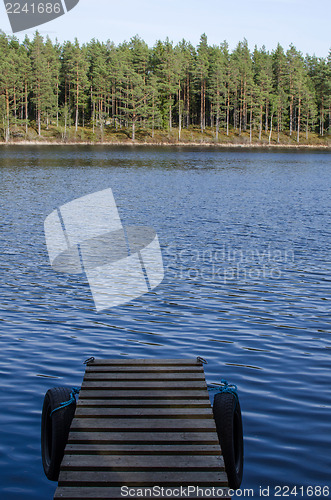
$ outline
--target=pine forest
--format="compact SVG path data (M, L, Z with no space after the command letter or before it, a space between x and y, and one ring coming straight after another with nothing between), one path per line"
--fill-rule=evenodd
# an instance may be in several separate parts
M292 44L286 51L280 44L270 52L263 47L251 51L245 38L231 52L226 41L218 45L209 45L206 35L202 35L197 47L184 40L175 45L170 40L159 41L151 48L138 36L117 46L111 42L104 43L94 39L83 46L78 42L55 43L36 32L32 40L26 37L22 43L16 38L0 32L0 141L7 142L31 141L88 142L126 142L176 143L180 142L254 144L330 144L331 116L331 50L327 58L304 55Z

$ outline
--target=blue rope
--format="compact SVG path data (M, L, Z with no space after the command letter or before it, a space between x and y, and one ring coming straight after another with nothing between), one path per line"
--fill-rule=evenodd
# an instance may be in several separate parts
M72 391L70 394L70 399L67 401L61 403L60 406L52 410L52 411L50 414L51 417L53 413L70 405L76 402L76 401L75 395L80 393L80 388L74 387L73 386Z
M209 391L210 390L216 390L221 393L230 393L234 395L236 400L236 405L238 401L239 403L239 399L237 391L237 386L233 384L228 384L227 380L223 379L221 381L221 386L212 385L210 384L207 386Z

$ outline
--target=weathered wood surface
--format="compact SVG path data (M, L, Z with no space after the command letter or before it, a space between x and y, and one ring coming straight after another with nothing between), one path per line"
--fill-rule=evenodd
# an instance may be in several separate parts
M77 402L77 407L90 407L101 408L105 407L110 408L160 408L210 408L210 403L208 398L203 398L203 400L191 399L180 400L168 399L159 399L155 398L151 400L137 399L124 399L119 400L115 398L102 400L98 399L96 400L90 399L79 399Z
M139 408L122 408L78 407L76 410L75 417L107 417L140 418L138 417L148 418L146 417L161 418L213 418L211 408L186 408L161 408L155 407L151 408L147 407Z
M150 381L151 377L151 372L146 373L144 372L130 372L128 373L124 372L119 373L113 372L89 372L85 374L85 381L98 381L96 380L105 381L109 380L114 381L143 381L147 380ZM152 372L154 381L170 381L175 380L176 382L181 381L193 381L198 380L203 381L205 380L203 372L194 373L190 372L181 372L183 373L175 372L168 373L170 372L159 373L157 370Z
M230 498L227 494L227 479L210 404L202 364L196 360L117 359L113 360L95 360L87 366L62 463L55 499L98 499L141 498L142 494L137 489L168 488L200 488L199 492L190 491L190 498L210 498L210 488L216 488L221 498ZM178 498L178 491L174 491L174 496L167 494L167 498ZM123 487L132 489L126 496Z
M218 444L217 435L212 431L208 433L190 432L185 431L180 433L170 432L155 432L153 429L148 432L99 432L87 432L89 431L77 432L71 431L68 438L68 443L72 444L76 443L81 444L87 443L100 444L98 443L111 444L124 442L127 443L147 443L151 444L155 443L162 444L170 444L178 442L188 444L194 444L198 443L207 444Z
M122 444L112 445L100 443L98 444L67 444L66 453L70 455L119 455L132 455L173 455L179 453L182 455L215 455L220 456L220 451L219 444L212 445L204 444L175 444L162 444L162 447L155 444L148 443L140 445L134 443L130 444Z
M124 358L120 359L95 359L88 367L93 371L94 367L105 366L136 366L140 367L145 366L161 366L182 367L187 366L196 368L197 364L201 368L203 368L201 364L198 364L196 359L161 359L149 358L127 359Z
M111 500L109 499L117 500L125 498L135 498L128 494L124 496L121 492L121 487L113 487L85 487L83 491L83 497L82 495L82 487L66 487L58 488L54 498L57 500L61 498L67 500L78 500L83 498L89 500ZM230 498L227 494L227 489L219 486L215 489L219 495L214 498L222 498L226 499ZM200 493L198 498L212 498L210 494L210 488L200 487L200 491L202 490L206 492L205 496ZM176 493L176 496L162 496L165 498L173 500L180 498ZM191 492L189 498L197 498ZM152 498L152 495L147 495L143 498ZM160 493L159 497L154 496L154 498L162 498ZM140 496L136 498L142 498L141 494ZM183 494L182 498L185 498Z

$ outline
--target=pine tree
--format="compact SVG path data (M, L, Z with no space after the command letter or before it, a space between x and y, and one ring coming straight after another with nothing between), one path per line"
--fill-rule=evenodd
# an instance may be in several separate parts
M29 99L29 95L31 87L31 61L29 57L29 41L27 37L26 37L23 43L19 46L18 51L18 68L19 72L18 79L20 86L21 117L21 120L24 120L25 128L25 133L27 136L28 132L29 115L28 113ZM59 60L58 63L59 66Z
M158 84L160 96L160 101L161 109L166 127L171 132L173 124L173 113L174 99L177 92L177 78L175 72L174 73L175 59L174 50L172 42L167 38L165 42L158 41L153 50L153 65L155 68L156 73L158 77Z
M225 72L226 63L226 59L221 47L217 46L214 46L211 51L210 64L210 71L209 78L208 93L215 119L215 135L216 141L218 140L220 123L221 118L224 118L224 112L226 108L226 102L227 92L225 78L226 70Z
M191 113L191 109L193 98L193 91L192 87L195 62L196 56L196 52L194 48L191 44L187 42L183 39L177 46L179 52L181 56L182 72L182 82L183 104L183 113L184 125L187 129L190 125Z
M178 44L174 50L175 61L174 72L174 78L177 82L176 108L177 112L178 120L178 140L181 141L181 133L183 121L184 103L183 96L184 98L186 80L187 62L185 57L185 53L182 44Z
M121 67L121 104L119 108L125 120L126 125L131 127L132 131L132 140L135 141L137 124L140 122L145 129L147 122L153 114L153 98L155 104L155 94L147 80L148 66L148 52L145 46L138 37L131 39L129 44L122 44L120 61Z
M282 129L287 101L287 96L285 88L286 86L286 79L287 63L285 54L283 49L278 43L276 50L272 54L273 83L274 91L277 96L278 100L277 113L277 142L281 141L280 140L280 133Z
M41 124L43 118L48 128L49 118L53 115L56 104L56 88L53 65L54 61L54 55L51 41L47 40L45 44L42 36L37 31L29 47L30 51L31 65L32 70L31 74L32 78L32 90L33 96L31 100L34 106L39 137L41 134Z
M307 56L306 61L308 73L314 85L316 98L316 102L318 110L319 130L319 134L323 136L326 128L327 118L328 116L328 125L330 129L330 118L331 110L330 112L331 86L331 50L327 59L327 60L315 56L311 57Z
M252 65L252 61L249 50L247 41L245 38L244 41L239 43L236 48L233 55L237 66L239 79L238 83L239 85L238 89L239 101L239 135L241 135L242 130L246 131L247 125L247 113L248 105L247 101L248 85L250 85L252 81L253 74Z
M5 142L8 142L10 138L10 127L12 119L13 106L15 109L15 93L17 81L17 63L15 55L15 46L12 45L4 33L0 31L0 51L1 55L0 62L0 89L1 105L3 128L3 134ZM14 112L16 114L16 108Z
M236 84L236 68L232 61L231 54L230 56L228 43L225 40L220 46L222 52L224 63L224 80L226 96L225 104L226 110L226 123L225 125L226 135L229 136L230 116L231 109L233 110L235 106L231 105L232 97L235 92Z
M86 91L89 85L87 73L88 71L88 66L86 54L86 49L80 47L77 39L75 39L74 44L68 44L64 53L65 73L67 84L67 92L69 96L69 109L74 108L74 113L75 133L78 129L79 117L79 109L83 110L87 100Z
M114 61L113 48L109 43L106 44L93 40L87 47L87 57L89 60L89 69L88 74L90 91L91 109L93 132L95 125L99 125L102 140L103 140L104 128L110 115L111 105L111 100L115 104L117 96L112 93L112 77L111 73L112 65ZM116 53L121 51L117 48ZM115 108L114 113L117 115Z
M287 65L287 74L286 72L287 80L287 92L289 103L289 134L291 137L294 130L294 113L295 85L296 73L297 69L298 57L298 53L295 47L291 43L290 47L286 53Z
M44 78L45 92L43 99L43 110L45 115L46 127L48 129L50 123L53 118L58 116L58 95L59 75L60 67L57 48L53 46L51 41L47 36L43 51L46 65Z
M270 54L266 51L264 45L260 51L255 47L253 55L254 81L256 85L256 92L257 104L259 108L259 139L261 142L263 123L263 112L265 119L265 132L268 132L269 105L270 105L272 89L272 60Z
M200 88L200 124L201 132L203 133L206 127L206 106L207 86L207 82L209 67L209 50L206 33L203 33L200 38L200 42L197 48L196 65L195 71L196 73L196 78Z

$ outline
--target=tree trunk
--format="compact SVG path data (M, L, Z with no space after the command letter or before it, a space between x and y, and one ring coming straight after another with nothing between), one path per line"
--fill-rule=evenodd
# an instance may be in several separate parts
M219 133L219 107L217 107L216 116L216 141L218 141Z
M115 88L113 84L112 86L112 117L113 125L115 125Z
M134 113L132 120L132 141L135 141L135 127L136 117Z
M294 97L292 94L290 102L290 129L289 133L291 137L292 136L293 126L293 101Z
M41 136L41 112L40 95L40 82L38 79L38 92L37 109L37 113L38 131L38 135Z
M181 138L181 128L182 124L181 109L181 95L180 80L179 82L178 95L179 113L179 120L178 137L179 142Z
M320 135L323 136L324 136L324 100L322 96L321 110L320 117Z
M95 132L95 103L93 100L92 109L93 107L92 116L92 125L93 135Z
M117 117L118 117L118 101L115 97L115 117L116 115L115 119L116 131L118 130L119 125L119 121Z
M59 82L57 78L56 90L57 100L56 117L57 128L58 126L59 128Z
M190 122L190 100L189 83L189 74L187 77L187 121L186 125L188 129Z
M154 95L153 93L152 102L152 138L154 138L154 128L155 112L155 108Z
M10 121L9 123L10 117L9 96L9 95L7 87L5 91L6 97L6 118L5 137L5 141L6 143L9 141L10 135Z
M78 122L79 112L78 105L77 103L76 110L75 125L75 131L77 134L78 126Z
M246 92L246 76L245 74L244 86L244 90L243 107L243 130L246 131L247 127L247 109Z
M250 144L252 144L252 120L253 122L252 110L253 106L252 105L252 100L251 98L250 109L250 128L249 126L250 130Z
M233 110L233 119L234 129L237 131L239 131L238 124L238 92L236 88L235 92Z
M259 129L259 141L261 141L262 135L262 118L263 112L262 103L260 106L260 112Z
M298 104L298 113L297 130L297 143L299 143L300 139L300 128L301 110L301 97L299 97Z
M227 108L226 125L226 133L228 137L229 135L229 117L230 105L229 88L228 86L227 99Z
M28 86L26 81L25 84L25 111L26 129L26 136L28 133Z
M273 125L273 112L270 119L270 125L269 140L269 146L271 142L272 133Z
M201 101L200 106L200 121L201 133L203 133L203 83L201 80L200 97Z
M206 83L204 80L203 89L203 130L205 130L206 126Z
M38 135L41 136L41 113L39 108L38 110L38 120L37 118L38 124Z
M242 128L242 124L243 108L242 96L243 92L242 81L241 81L240 98L240 103L239 120L239 135L241 135Z
M17 113L16 106L17 108L16 95L16 90L15 86L13 90L14 92L14 97L13 95L14 105L14 109L15 125L16 123Z
M67 127L67 109L65 106L65 119L64 132L64 136L66 139Z

